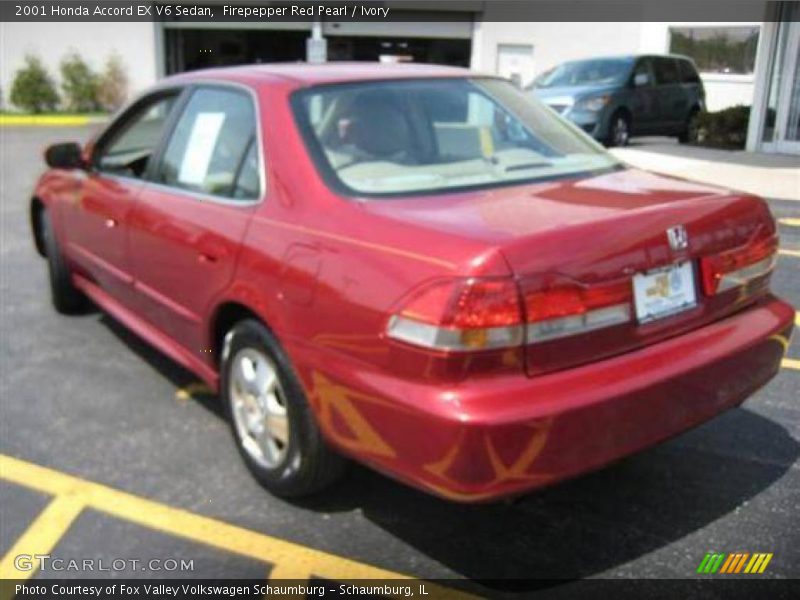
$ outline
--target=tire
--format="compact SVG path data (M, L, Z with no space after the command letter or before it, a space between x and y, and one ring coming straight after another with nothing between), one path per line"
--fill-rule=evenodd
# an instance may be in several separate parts
M319 491L335 482L344 472L346 461L329 447L322 436L298 379L287 357L274 337L266 327L254 319L239 321L226 335L221 362L221 394L237 448L248 468L258 482L274 495L286 498L306 496ZM266 383L274 380L274 386Z
M75 314L81 312L86 306L87 302L86 298L72 283L71 271L67 265L55 235L50 216L47 211L43 211L40 219L41 233L44 241L47 257L52 304L57 312L63 314Z
M697 138L697 118L699 114L699 110L695 109L691 111L684 128L678 135L678 140L681 144L685 144L695 142Z
M631 122L630 116L624 111L616 111L612 116L610 120L608 133L605 142L608 147L618 147L627 146L630 140Z

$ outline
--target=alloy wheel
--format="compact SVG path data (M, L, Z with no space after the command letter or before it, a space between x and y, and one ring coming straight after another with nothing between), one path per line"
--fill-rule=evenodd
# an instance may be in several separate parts
M290 432L286 398L280 383L277 369L273 362L262 352L253 348L247 347L239 350L232 360L229 390L233 418L242 446L254 461L265 468L274 468L282 462L288 451Z

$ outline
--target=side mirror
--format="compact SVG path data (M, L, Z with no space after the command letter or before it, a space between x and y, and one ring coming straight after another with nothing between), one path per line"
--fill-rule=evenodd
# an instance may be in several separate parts
M634 77L634 87L642 87L648 85L650 82L649 74L645 73L637 73Z
M85 164L83 160L81 148L77 143L71 142L52 145L47 148L44 154L45 161L49 167L60 169L72 169L83 168Z

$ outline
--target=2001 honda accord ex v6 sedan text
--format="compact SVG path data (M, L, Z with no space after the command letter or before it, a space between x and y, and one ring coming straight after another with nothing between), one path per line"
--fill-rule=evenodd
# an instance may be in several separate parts
M500 79L443 67L341 64L254 66L196 72L168 79L130 105L89 145L61 144L47 149L48 170L37 184L30 210L36 246L49 263L53 302L60 312L75 310L86 297L219 391L244 462L265 487L282 497L311 493L332 482L349 456L402 481L452 500L477 501L518 494L601 466L684 431L740 403L777 373L792 327L794 310L769 292L769 278L777 259L776 223L760 198L624 167L581 131Z

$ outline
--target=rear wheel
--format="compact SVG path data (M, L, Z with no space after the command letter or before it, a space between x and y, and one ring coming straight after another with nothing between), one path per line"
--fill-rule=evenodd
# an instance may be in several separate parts
M73 314L81 311L86 305L86 297L73 285L71 271L67 265L55 235L49 212L44 211L40 218L41 233L46 251L47 257L52 304L57 312L64 314Z
M699 110L693 109L686 122L684 129L679 133L678 138L679 142L683 144L697 141L698 125Z
M608 134L606 140L606 145L613 147L627 146L630 139L630 131L631 123L629 115L623 111L618 111L611 117Z
M327 446L316 423L302 388L285 354L270 331L256 320L248 319L237 324L226 336L222 362L221 394L229 415L233 435L239 451L250 471L263 486L278 497L297 497L312 494L333 483L343 472L346 461Z

